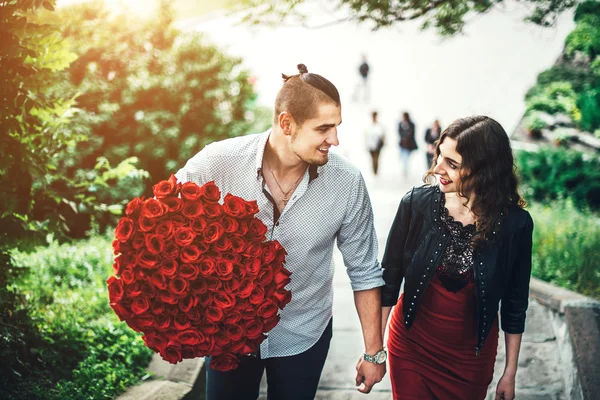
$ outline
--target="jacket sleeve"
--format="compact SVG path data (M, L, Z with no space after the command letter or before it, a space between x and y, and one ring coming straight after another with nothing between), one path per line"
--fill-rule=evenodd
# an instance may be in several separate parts
M518 334L524 332L526 313L528 307L529 293L529 288L532 264L532 243L533 221L528 213L526 213L527 220L521 232L517 253L515 260L515 264L512 269L510 278L507 289L502 299L501 310L501 325L504 332L511 334Z
M413 188L402 199L388 236L385 252L382 262L384 285L381 290L382 296L382 306L394 306L397 302L399 295L401 284L404 277L403 255L410 224Z

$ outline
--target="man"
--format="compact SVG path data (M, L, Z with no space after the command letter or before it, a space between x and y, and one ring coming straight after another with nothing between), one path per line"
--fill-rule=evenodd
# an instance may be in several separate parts
M272 129L264 133L230 139L208 145L188 162L176 175L179 181L193 181L200 185L213 179L224 194L231 193L249 200L257 200L260 210L257 216L269 227L268 240L279 240L287 251L286 268L292 272L291 281L287 288L292 291L292 300L281 313L281 320L261 345L257 355L243 357L237 370L225 372L212 370L207 362L207 400L257 399L262 373L267 369L268 399L314 399L332 335L332 284L333 274L332 251L336 239L350 278L364 337L365 353L357 365L356 383L360 391L367 393L385 374L385 353L381 336L380 287L383 283L381 270L377 260L377 244L370 201L360 171L340 157L330 153L331 147L338 145L337 127L341 122L341 109L339 93L333 84L320 75L309 73L301 63L298 75L284 76L284 83L276 98Z
M372 122L367 129L365 133L365 137L367 148L371 156L373 173L374 175L378 175L379 158L381 150L384 145L385 141L385 131L382 125L378 121L378 111L373 111L371 115L372 119Z
M369 99L368 76L370 68L365 55L363 55L361 64L359 66L358 71L360 76L359 80L356 85L354 90L353 99L354 102L358 101L361 90L362 92L362 101L368 101Z

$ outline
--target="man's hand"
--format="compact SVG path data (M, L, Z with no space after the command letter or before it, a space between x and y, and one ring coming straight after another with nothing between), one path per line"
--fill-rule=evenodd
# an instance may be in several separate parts
M371 390L374 385L382 380L386 373L386 364L377 364L365 361L361 356L356 366L357 373L356 380L356 385L359 391L366 394L370 393ZM361 383L364 386L360 387Z

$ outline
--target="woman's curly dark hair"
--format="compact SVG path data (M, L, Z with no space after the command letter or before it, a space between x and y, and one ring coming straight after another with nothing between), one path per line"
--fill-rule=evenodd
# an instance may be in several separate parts
M507 215L508 206L513 204L522 208L526 206L526 202L518 193L518 180L512 151L507 133L498 122L486 116L473 116L456 120L444 130L436 144L435 155L436 161L440 154L439 147L446 137L457 141L456 150L462 157L462 161L460 169L461 179L458 188L458 195L467 198L465 205L469 202L470 196L474 197L471 210L475 216L476 231L472 242L475 246L484 242L493 229L494 223L502 214ZM435 161L429 171L424 175L424 181L431 184L435 177L434 171Z

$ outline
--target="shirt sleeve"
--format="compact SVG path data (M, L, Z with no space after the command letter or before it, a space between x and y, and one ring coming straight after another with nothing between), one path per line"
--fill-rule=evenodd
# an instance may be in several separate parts
M179 170L175 175L177 181L182 183L193 182L200 186L211 180L210 166L210 162L209 154L211 145L210 144L206 146L192 158L188 160L184 167Z
M348 202L345 218L337 236L337 245L342 254L353 291L367 290L383 286L382 270L378 261L378 246L376 233L374 227L374 222L372 209L369 196L362 176L359 172L353 184L353 189Z

